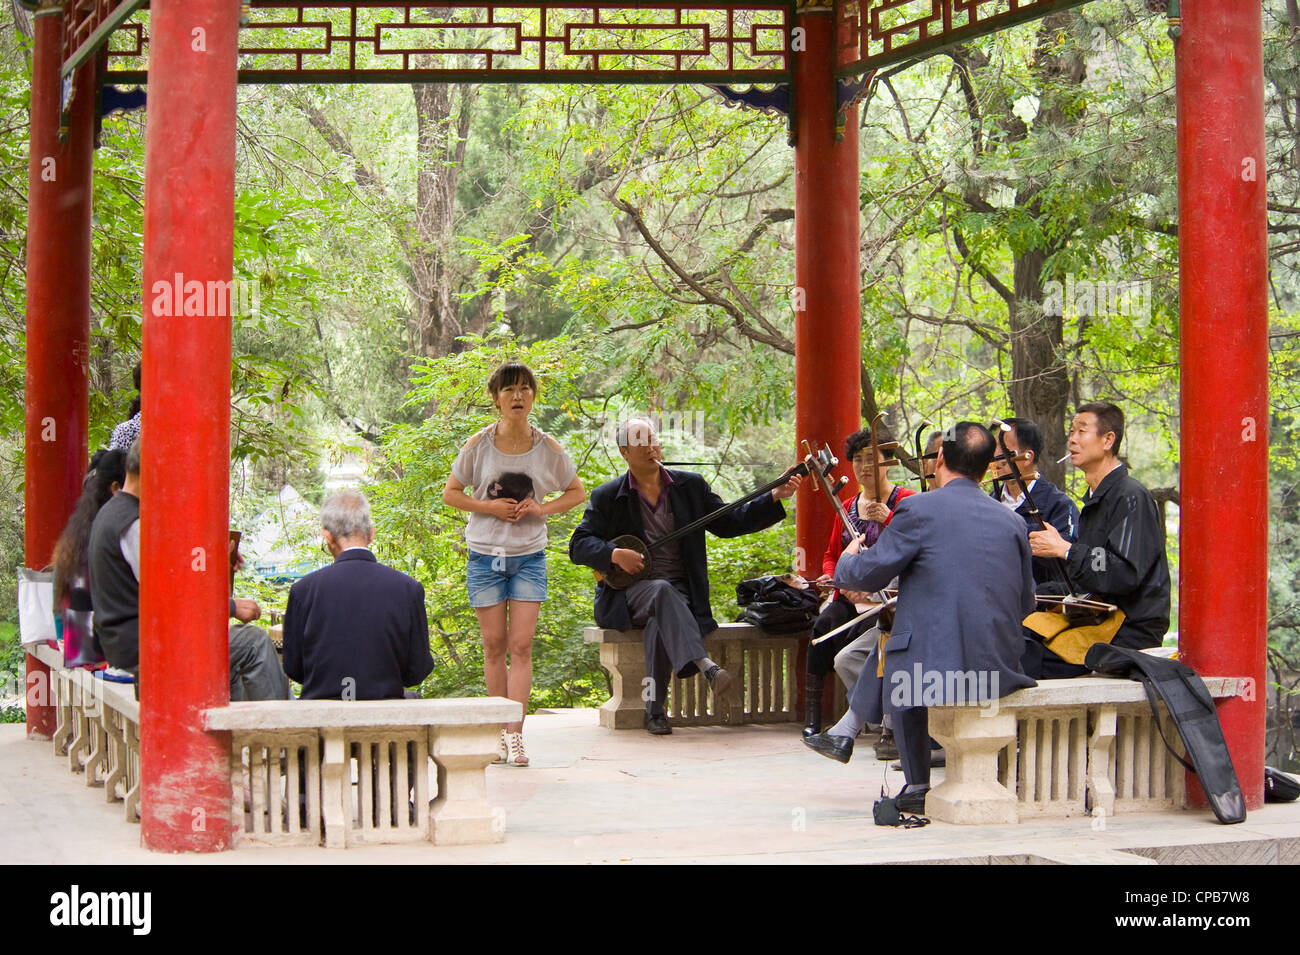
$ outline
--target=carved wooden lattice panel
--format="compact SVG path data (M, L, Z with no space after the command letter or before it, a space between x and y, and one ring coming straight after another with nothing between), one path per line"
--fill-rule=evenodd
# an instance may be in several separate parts
M837 0L835 7L842 40L839 75L857 75L902 61L923 57L943 48L1082 4L1085 0Z
M252 5L240 33L240 82L390 82L475 80L520 82L602 80L650 82L775 82L789 79L788 35L793 14L790 0L759 0L750 3L702 2L689 5L624 3L615 4L374 2L366 0L309 4L271 1ZM108 78L118 82L144 82L149 48L148 9L136 10L108 38ZM99 0L94 19L69 23L69 36L86 37L104 17L97 8L118 6Z

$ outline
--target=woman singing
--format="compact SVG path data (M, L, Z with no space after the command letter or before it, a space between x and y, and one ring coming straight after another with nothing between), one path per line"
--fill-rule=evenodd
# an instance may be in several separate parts
M546 544L547 538L546 516L565 512L583 501L586 495L571 458L555 440L530 424L529 418L539 386L533 372L523 363L508 362L490 376L487 387L500 418L471 437L457 455L442 495L445 504L470 513L465 536L469 552L467 579L469 602L477 614L483 640L485 680L488 694L517 700L527 708L532 682L532 644L541 603L547 598ZM514 766L529 764L522 742L522 719L502 728L498 760ZM563 492L557 499L545 501L547 493Z

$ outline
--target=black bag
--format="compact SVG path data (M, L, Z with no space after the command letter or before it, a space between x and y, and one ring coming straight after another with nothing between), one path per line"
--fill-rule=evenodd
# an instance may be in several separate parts
M1292 776L1275 768L1265 766L1265 778L1264 797L1266 802L1293 802L1300 796L1300 783Z
M749 623L771 633L785 633L809 629L819 610L820 602L817 592L811 588L796 588L779 576L768 575L742 581L736 587L738 604L744 608L737 621Z
M1239 823L1246 819L1244 800L1212 698L1195 671L1181 662L1126 648L1098 643L1088 649L1084 666L1100 673L1137 680L1143 684L1161 736L1170 752L1189 770L1196 774L1218 821L1225 824ZM1191 759L1191 764L1176 752L1164 736L1156 700L1157 695L1164 702Z

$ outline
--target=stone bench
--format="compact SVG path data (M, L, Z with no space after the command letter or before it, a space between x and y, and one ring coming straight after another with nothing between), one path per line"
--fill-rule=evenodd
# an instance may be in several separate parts
M796 712L797 680L796 662L799 645L807 639L807 633L770 634L748 623L725 623L704 639L710 658L729 671L737 682L730 694L731 699L719 704L701 673L687 679L671 678L665 710L676 726L727 725L798 722L803 716ZM645 700L642 695L647 680L642 629L626 631L589 627L584 629L584 642L600 644L600 663L611 674L612 696L599 710L600 726L614 729L642 729L644 724Z
M928 793L925 813L934 820L957 824L1007 824L1034 818L1180 809L1185 807L1185 769L1166 750L1141 683L1132 680L1098 676L1045 681L997 700L997 704L931 707L929 713L930 733L946 750L945 779ZM1236 696L1249 684L1244 678L1205 677L1206 688L1215 699ZM1182 743L1162 703L1161 724L1170 743L1182 754Z
M125 819L138 824L141 786L140 764L139 703L135 698L133 685L107 681L84 669L65 669L62 652L43 644L30 651L49 668L51 702L56 711L56 728L52 738L55 757L66 758L70 771L83 775L87 787L103 787L106 802L123 802Z
M486 767L496 759L500 724L522 719L522 705L502 697L358 701L308 700L241 702L203 711L205 730L231 733L231 776L236 798L232 810L236 841L264 845L317 845L320 841L317 820L323 822L325 846L335 848L366 844L431 841L437 844L491 843L504 840L504 813L487 804ZM428 759L435 762L437 795L430 803L428 792Z

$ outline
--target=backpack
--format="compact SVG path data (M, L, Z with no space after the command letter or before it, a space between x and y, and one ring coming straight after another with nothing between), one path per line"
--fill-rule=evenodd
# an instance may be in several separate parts
M787 633L809 629L819 610L820 600L815 589L794 587L785 577L768 575L742 581L736 587L738 604L744 608L737 621L749 623L769 633Z

